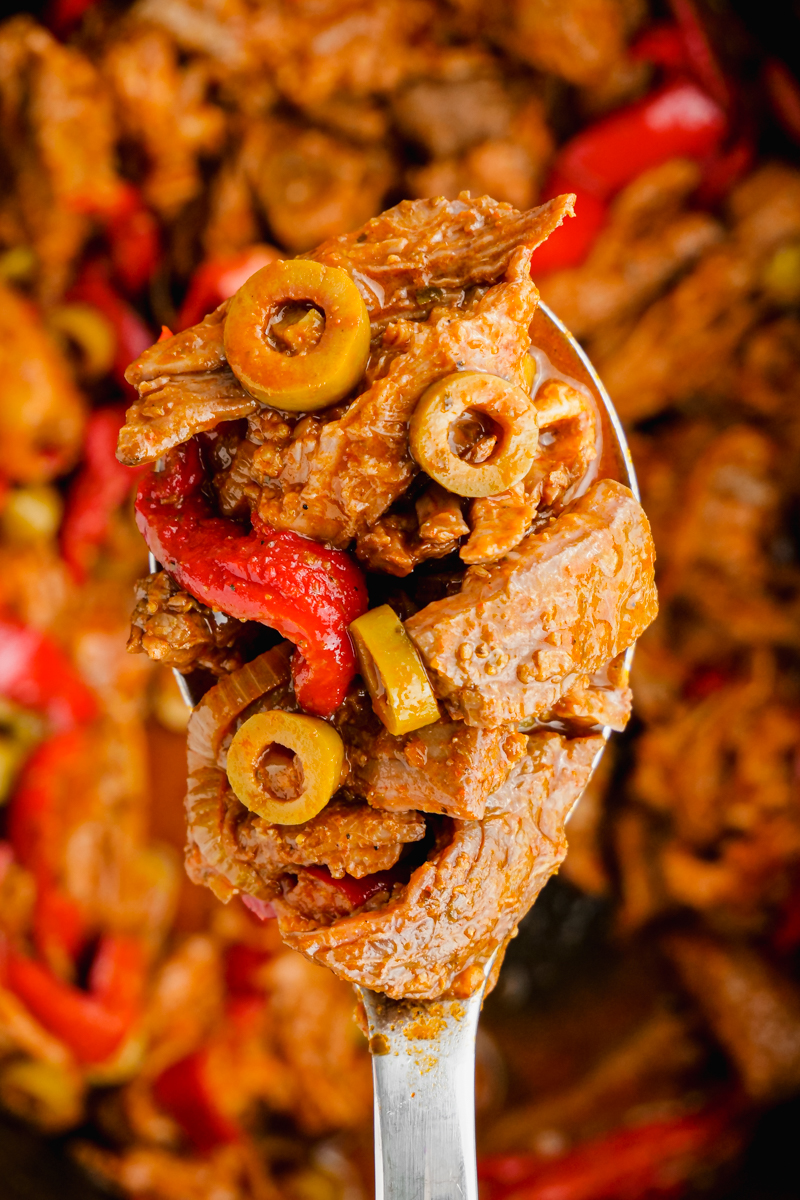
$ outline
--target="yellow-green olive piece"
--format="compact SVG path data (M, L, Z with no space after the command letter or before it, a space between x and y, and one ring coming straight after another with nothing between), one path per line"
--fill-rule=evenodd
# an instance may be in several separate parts
M420 398L409 425L409 444L414 459L433 479L449 491L463 497L482 497L496 495L520 482L528 473L536 456L538 444L538 427L535 407L529 395L520 387L497 376L475 372L457 372L441 379L429 387ZM455 444L454 431L472 415L488 418L496 438L489 454L482 461L470 462L468 457L460 457Z
M370 350L370 328L368 311L355 283L345 271L308 260L297 259L272 262L252 275L233 297L224 322L224 350L231 369L246 390L266 406L285 411L312 411L330 406L345 398L363 376ZM325 320L320 335L316 337L317 321L307 322L314 337L273 336L273 325L279 335L283 313L296 305L309 305L309 311L318 310Z
M321 719L280 710L271 710L251 717L243 723L234 736L228 751L226 768L229 782L237 797L248 809L271 823L293 825L302 823L317 815L325 806L339 786L344 756L344 746L341 738L334 728ZM299 793L292 798L282 799L270 790L264 779L262 764L265 756L272 747L282 747L294 754L298 763Z

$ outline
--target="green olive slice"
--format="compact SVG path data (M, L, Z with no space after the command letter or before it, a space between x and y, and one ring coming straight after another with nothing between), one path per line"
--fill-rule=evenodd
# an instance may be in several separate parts
M351 391L363 374L369 354L370 330L368 311L355 283L345 271L305 259L271 262L249 278L232 299L224 324L224 350L230 367L245 389L259 401L270 407L287 411L313 411L337 403ZM291 306L308 305L325 319L320 334L317 320L306 321L313 336L280 338L282 316Z
M523 480L533 464L538 448L538 427L535 407L530 397L522 388L497 376L474 372L457 372L437 381L422 394L408 426L411 453L419 465L437 482L449 491L464 497L483 497L499 494ZM482 439L490 448L480 461L470 461L469 453L459 456L455 432L471 416L487 418L493 434Z
M273 710L251 716L237 731L229 747L226 767L229 783L239 799L248 809L271 823L289 825L300 824L314 817L323 809L339 786L344 755L344 745L338 733L325 721L305 715ZM267 753L274 746L284 747L299 759L300 792L292 798L282 799L268 788L262 764Z
M434 693L418 652L408 636L400 619L388 604L369 611L351 623L350 628L364 681L370 694L374 710L391 734L400 735L438 721L440 716Z

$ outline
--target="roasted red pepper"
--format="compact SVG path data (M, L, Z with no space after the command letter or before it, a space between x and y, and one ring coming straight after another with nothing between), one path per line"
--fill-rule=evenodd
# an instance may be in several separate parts
M611 114L582 131L563 147L556 157L552 172L565 184L581 187L601 200L607 200L644 171L678 156L703 160L718 148L727 129L727 119L721 106L690 80L677 80L666 84L641 100ZM549 195L552 189L548 186L544 193Z
M73 30L79 23L86 12L97 4L98 0L51 0L45 15L45 22L58 36L64 36Z
M151 552L180 585L206 605L241 620L261 621L298 645L292 666L297 698L305 710L320 716L330 715L339 705L356 670L355 655L347 626L367 609L367 595L362 573L349 556L289 531L276 531L254 517L250 530L233 520L216 516L203 489L206 479L196 439L169 452L165 470L150 469L140 483L136 504L137 522Z
M48 635L0 614L0 694L15 703L40 712L56 731L65 730L93 718L97 713L97 704L94 696L61 649Z
M116 381L127 390L132 391L124 378L125 369L152 344L153 338L150 330L132 306L120 296L111 283L106 265L97 259L85 265L68 295L68 299L94 306L106 317L114 329L116 344L112 373Z
M704 160L718 154L728 126L727 117L721 106L689 79L677 79L662 86L640 101L614 112L580 132L559 151L541 197L545 200L564 192L576 192L576 217L557 230L533 254L532 270L535 277L549 272L581 264L606 219L608 201L622 188L646 170L679 156Z
M116 458L116 445L119 431L126 417L123 406L114 406L94 411L89 419L84 440L84 463L70 490L61 529L61 551L78 582L83 582L109 532L113 515L129 494L141 468L124 467Z
M685 72L688 66L685 43L682 33L677 24L670 22L659 22L648 27L634 42L630 48L630 55L634 60L648 62L660 67L669 73Z
M637 1197L675 1196L698 1170L725 1160L740 1142L732 1127L730 1106L722 1105L695 1114L654 1122L631 1129L626 1129L587 1143L554 1161L526 1155L506 1155L483 1159L479 1164L479 1177L486 1200L633 1200Z
M159 264L161 253L159 225L154 213L144 204L137 189L128 186L128 203L120 206L109 218L106 224L106 236L114 274L124 289L134 295L140 292L150 280Z
M234 294L250 276L262 267L280 258L279 252L268 245L258 244L246 248L237 254L208 260L199 266L191 280L178 318L177 329L181 330L199 322L208 313Z
M17 861L34 875L36 883L36 898L33 917L33 940L38 952L47 963L62 972L74 961L89 935L81 907L61 889L59 865L63 851L63 817L81 786L91 755L85 732L77 728L55 735L37 748L23 768L9 808L8 835Z
M48 968L7 946L2 957L4 985L21 1000L42 1026L66 1044L79 1061L88 1064L105 1061L118 1049L138 1015L144 975L144 956L140 943L130 938L118 936L104 938L100 944L87 991L66 983L56 977Z
M567 192L575 192L576 198L574 217L557 228L534 252L532 260L532 272L535 278L548 272L579 266L585 259L598 234L606 222L608 209L607 204L588 191L554 175L550 178L545 199Z
M391 889L395 883L406 882L408 878L407 865L398 863L391 869L370 874L359 879L346 875L340 878L333 877L326 866L308 866L304 868L306 873L343 893L354 908L360 907L379 892Z
M239 1140L241 1134L237 1126L222 1110L218 1104L208 1078L208 1053L204 1048L171 1065L155 1080L153 1087L155 1099L178 1123L195 1148L202 1153L206 1153L221 1145Z
M235 943L226 947L224 954L224 975L227 994L232 996L243 997L263 996L264 988L258 977L260 969L271 957L270 952L241 943Z

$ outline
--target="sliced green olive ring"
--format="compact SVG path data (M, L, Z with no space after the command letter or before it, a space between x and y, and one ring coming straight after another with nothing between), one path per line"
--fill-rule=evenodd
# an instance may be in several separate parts
M287 411L312 411L329 406L346 397L362 376L369 356L370 330L367 308L354 282L345 271L308 260L289 260L270 263L251 276L233 297L224 322L224 350L231 369L247 391L266 406ZM324 313L324 327L317 343L298 353L284 353L270 344L269 331L287 305L310 304ZM287 352L292 344L287 338Z
M374 710L391 734L402 735L439 720L439 711L433 690L419 655L398 616L389 605L383 605L357 618L349 627L354 642L362 676L370 694Z
M482 497L496 495L520 482L528 473L536 455L538 443L538 430L535 406L523 389L497 376L474 372L458 372L445 377L428 388L423 394L410 421L409 436L411 453L420 466L437 482L451 492L464 497ZM452 430L458 420L471 412L488 417L499 430L497 443L485 462L472 463L458 455L452 443Z
M252 716L240 726L231 743L227 758L227 772L229 783L239 799L248 809L271 823L289 825L301 824L315 816L323 809L339 786L344 755L343 741L335 730L324 721L305 715L273 710ZM294 799L283 800L271 793L259 777L259 767L267 751L274 745L284 747L295 754L300 761L302 776L302 790Z

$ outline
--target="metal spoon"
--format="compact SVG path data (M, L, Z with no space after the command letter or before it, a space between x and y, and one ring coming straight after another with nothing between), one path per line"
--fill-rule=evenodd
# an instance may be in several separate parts
M366 1010L374 1085L375 1164L375 1200L478 1200L474 1104L475 1037L486 983L466 1001L395 1001L363 987L357 989ZM537 345L537 329L551 344L555 333L559 360L555 364L558 370L589 387L600 407L605 441L600 473L617 477L639 498L635 472L623 429L605 388L579 344L546 305L540 303L532 328L533 345ZM204 694L198 679L175 672L182 696L193 707ZM156 560L150 555L150 571L159 570ZM593 765L594 770L604 750L601 746ZM629 667L633 652L632 646L625 657ZM602 735L606 741L612 731L606 726Z

